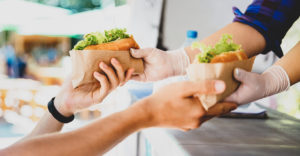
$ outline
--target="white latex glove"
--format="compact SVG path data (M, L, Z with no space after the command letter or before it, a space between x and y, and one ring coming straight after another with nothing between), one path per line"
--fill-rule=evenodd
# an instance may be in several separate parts
M136 75L132 77L133 80L144 81L155 81L163 79L168 77L180 75L184 75L186 72L186 68L189 64L190 63L189 58L183 48L171 51L163 51L159 49L153 48L148 48L144 49L131 49L131 55L136 58L142 58L144 61L144 65L145 69L143 74Z
M281 66L275 65L267 69L263 74L259 74L245 71L246 70L239 69L235 69L234 74L235 79L241 82L241 84L236 92L235 92L225 99L225 101L232 102L234 102L238 104L246 104L253 101L281 92L287 90L290 86L290 81L288 76L284 69Z

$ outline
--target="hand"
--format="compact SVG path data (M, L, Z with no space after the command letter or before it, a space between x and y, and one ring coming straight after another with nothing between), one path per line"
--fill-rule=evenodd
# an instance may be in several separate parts
M278 93L289 88L290 84L289 79L284 69L279 66L272 66L262 74L252 73L238 68L234 70L234 78L242 83L239 87L238 90L225 99L225 101L234 102L238 104L246 104L259 99Z
M225 88L225 85L223 81L209 81L195 82L187 81L185 82L181 82L170 84L162 88L152 95L144 99L139 105L143 107L145 111L149 114L150 126L157 126L162 127L177 128L183 130L187 130L194 129L198 127L204 122L212 117L227 113L236 108L236 104L232 103L220 103L212 107L207 113L200 102L197 98L193 97L193 95L201 93L202 94L217 94L223 92Z
M189 64L189 58L184 50L185 49L180 49L166 52L155 48L148 48L144 49L131 49L131 55L136 58L142 58L144 59L145 69L143 74L137 75L132 77L132 79L140 81L155 81L163 79L169 77L178 75L182 75L186 73L185 69Z
M121 65L114 57L111 61L111 63L114 69L102 62L99 64L99 68L103 70L106 76L98 72L94 72L94 76L96 80L98 80L99 84L88 84L78 87L80 88L73 89L70 79L66 80L60 92L55 99L54 104L60 113L65 116L69 116L77 112L94 104L98 104L113 90L119 86L122 85L130 79L134 69L128 69L125 75L125 72Z

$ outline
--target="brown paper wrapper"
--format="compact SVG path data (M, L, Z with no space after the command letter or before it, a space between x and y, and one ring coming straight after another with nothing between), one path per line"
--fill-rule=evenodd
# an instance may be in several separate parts
M251 71L255 58L256 57L252 57L252 58L246 60L238 61L223 63L208 63L192 64L188 66L187 71L188 76L190 80L194 81L211 80L222 80L224 81L226 85L226 89L225 90L222 94L214 95L208 95L200 94L196 95L202 103L203 107L207 110L214 105L219 102L223 100L231 94L237 89L239 85L238 81L234 79L233 74L235 68L239 68L243 69L247 71Z
M118 51L96 50L73 50L69 52L71 57L72 67L72 82L73 88L76 88L84 84L93 83L100 83L94 78L93 73L96 71L100 71L98 72L103 73L103 71L101 71L99 67L99 63L102 62L106 63L108 65L112 66L110 62L112 58L116 58L121 64L124 70L126 70L130 68L134 68L135 70L134 74L143 73L144 69L144 67L142 59L138 59L134 58L131 56L129 51Z

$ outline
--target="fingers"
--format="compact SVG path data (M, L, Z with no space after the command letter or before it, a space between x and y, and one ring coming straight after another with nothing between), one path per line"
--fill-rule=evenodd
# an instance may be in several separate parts
M144 58L149 55L149 51L152 51L152 48L148 48L144 49L130 49L130 52L133 57L138 58Z
M126 75L124 82L124 83L130 80L134 71L134 68L131 68L127 70ZM122 83L121 85L123 85Z
M218 116L224 114L228 113L233 110L237 108L237 104L233 103L225 102L221 103L219 103L210 108L207 112L205 116L210 117Z
M223 100L227 102L232 102L240 104L240 98L239 93L240 89L239 89L233 93L228 97Z
M117 73L119 82L121 83L119 84L123 84L125 80L125 74L124 70L122 66L117 60L118 59L113 58L112 57L111 62Z
M103 75L97 72L94 72L94 75L95 79L99 81L101 88L100 86L99 96L101 97L103 97L98 100L102 101L100 100L105 97L109 92L110 88L109 82L108 81L105 75Z
M113 88L116 88L118 86L119 82L119 81L113 69L107 65L103 62L101 62L99 66L100 66L100 67L104 72L108 78L111 84L112 89Z
M236 68L234 71L234 75L235 79L241 82L241 84L237 90L224 100L224 101L238 103L238 104L242 104L247 103L252 101L248 101L250 97L255 98L251 95L256 92L264 92L260 89L262 85L263 86L260 82L261 82L258 74L256 73L254 73L248 72L239 68Z
M124 69L121 64L117 59L113 58L111 59L111 63L114 68L114 69L107 65L103 62L100 63L99 66L104 72L108 78L110 83L111 83L111 88L113 89L119 86L119 85L121 86L125 84L131 77L134 71L134 69L132 68L128 69L125 76L125 72Z
M235 79L241 82L247 82L247 77L248 79L249 74L251 74L251 72L248 72L242 69L238 68L237 67L234 71L234 75Z
M187 81L178 83L180 92L181 92L181 96L185 97L189 97L194 95L197 94L217 94L222 93L225 89L225 84L223 81L217 80L208 80L204 81L201 81L197 82Z

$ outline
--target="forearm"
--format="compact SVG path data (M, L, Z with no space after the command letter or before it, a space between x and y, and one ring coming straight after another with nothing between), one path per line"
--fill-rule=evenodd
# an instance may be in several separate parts
M103 154L126 137L132 133L140 129L148 126L147 123L148 120L144 110L138 106L134 106L122 112L116 113L112 115L94 122L94 123L74 131L60 134L56 133L42 136L26 140L10 147L5 151L9 155L90 155Z
M44 134L50 133L57 132L61 130L64 124L58 121L47 111L44 115L40 120L37 125L30 134L26 136L26 137L21 140L23 141L29 139L29 138Z
M299 64L300 54L300 42L298 42L287 54L275 63L275 65L279 65L285 70L288 75L290 80L290 84L292 85L300 81L300 68Z
M42 118L40 120L36 126L30 134L21 140L19 142L39 135L51 133L60 131L62 128L64 124L55 119L52 114L48 111L46 111L46 112ZM56 108L61 114L65 116L69 116L70 115L69 112L63 111L62 107L61 107L63 102L59 101L57 101L57 99L61 99L59 95L58 98L55 99L55 104L54 104ZM60 95L62 95L61 93Z
M216 32L210 36L207 37L200 41L200 42L205 44L208 45L214 45L220 39L223 34L231 34L233 37L233 42L242 45L242 48L249 58L258 54L262 51L263 51L266 45L266 43L264 37L255 29L245 24L243 24L238 22L234 22L230 24L229 24L223 28ZM192 50L191 48L186 48L186 50L188 54L191 61L192 62L193 61L195 56L200 51L196 50Z

